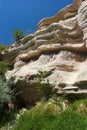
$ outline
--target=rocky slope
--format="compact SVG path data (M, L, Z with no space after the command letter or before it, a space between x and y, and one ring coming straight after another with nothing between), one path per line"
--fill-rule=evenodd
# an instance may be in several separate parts
M17 44L16 42L8 47L8 49L3 52L3 57L4 59L8 59L11 64L11 70L9 70L6 74L7 79L11 79L14 85L18 90L22 92L20 96L24 101L25 102L29 102L30 104L35 103L38 97L37 98L37 93L35 89L35 86L37 82L37 78L36 76L40 70L41 71L43 72L45 71L49 73L46 77L53 86L57 94L61 94L65 92L68 94L80 95L86 95L87 93L87 54L86 39L87 19L86 15L87 7L87 1L84 1L74 0L73 4L68 6L61 10L54 16L50 18L43 19L43 20L39 22L37 31L24 37Z

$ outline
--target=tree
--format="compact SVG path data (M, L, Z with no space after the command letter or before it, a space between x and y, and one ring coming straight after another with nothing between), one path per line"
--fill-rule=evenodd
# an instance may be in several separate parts
M14 30L13 34L14 32L14 39L17 41L21 39L22 37L23 39L23 30L19 29L21 30Z
M15 92L12 88L11 90L11 86L10 83L5 80L5 78L0 77L0 126L3 125L8 122L11 117L12 113L11 115L11 110L15 109L14 108L14 105L13 100L15 96L14 95L15 93L13 92ZM13 115L12 118L13 120Z
M3 106L3 103L5 103L9 102L12 98L12 96L14 92L11 88L10 82L7 82L5 78L5 74L8 68L9 64L9 62L5 60L1 60L3 61L0 61L0 110Z
M9 83L10 82L5 81L5 78L4 80L1 76L0 79L0 104L5 103L3 102L8 102L12 99L13 91L12 91L10 86Z

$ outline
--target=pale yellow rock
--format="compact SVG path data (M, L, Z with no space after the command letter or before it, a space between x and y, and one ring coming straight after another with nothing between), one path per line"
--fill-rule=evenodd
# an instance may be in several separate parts
M40 21L38 25L38 30L32 34L30 34L21 39L21 42L19 46L15 43L8 47L8 48L3 54L4 59L8 59L13 67L11 71L10 69L6 74L7 79L11 79L15 87L20 91L22 91L21 98L25 101L31 103L29 104L35 103L35 102L38 98L37 99L37 94L35 89L35 85L37 82L37 75L41 70L42 72L47 71L48 73L46 79L48 79L50 84L53 85L55 91L56 89L57 94L61 94L65 92L68 94L72 94L76 95L87 94L87 47L85 46L84 37L87 38L86 27L87 29L87 18L85 17L87 13L86 9L87 1L84 1L74 0L73 4L68 6L61 10L56 15L51 18L47 18Z

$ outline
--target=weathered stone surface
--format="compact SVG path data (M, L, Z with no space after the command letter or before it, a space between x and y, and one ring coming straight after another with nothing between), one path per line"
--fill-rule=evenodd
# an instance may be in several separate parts
M55 89L58 94L61 94L65 92L68 94L74 94L76 95L87 94L87 48L85 45L84 36L86 39L86 31L87 25L86 21L87 21L86 15L87 1L83 2L84 1L74 0L73 4L66 7L60 11L59 10L58 14L51 18L47 18L42 20L38 25L38 29L35 33L27 35L22 39L20 41L20 45L15 45L18 43L15 43L7 48L6 52L3 53L3 57L8 59L12 63L14 68L6 73L7 80L8 79L12 79L12 81L19 91L23 91L21 96L25 101L34 102L38 99L36 95L38 94L34 95L35 91L35 85L37 82L36 74L37 75L39 71L43 71L41 72L47 71L48 73L47 77L46 77L49 81L54 87L54 91Z
M83 36L84 43L84 47L85 45L87 49L87 40L86 42L87 38L87 1L86 0L82 2L78 10L78 15L77 19L78 23L81 28L83 32L84 38Z

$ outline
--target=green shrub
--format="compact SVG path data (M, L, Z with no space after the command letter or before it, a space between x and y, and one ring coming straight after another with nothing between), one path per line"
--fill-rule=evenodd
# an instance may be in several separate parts
M15 91L11 90L10 84L9 86L9 82L5 81L1 76L0 78L0 105L11 100L14 94L14 92Z
M7 62L9 61L4 60L2 61L0 61L0 75L5 75L3 74L7 71L9 63Z
M8 106L8 102L14 99L15 96L14 91L15 90L12 90L10 85L9 82L7 82L4 78L0 77L0 126L4 125L6 123L10 120L11 121L10 119L14 118L13 117L13 115L7 112L9 112Z
M72 110L79 112L79 113L85 115L83 116L87 116L87 99L84 99L76 101L72 104L72 107L71 105Z
M60 114L57 118L58 121L54 123L56 124L52 127L55 128L52 130L86 130L87 126L87 124L86 119L81 116L75 112L71 111L72 110L68 110Z
M16 109L15 110L9 113L3 112L0 113L0 128L5 127L3 130L11 130L10 129L9 127L8 124L10 125L14 125L15 123L16 116L18 112ZM5 129L5 128L6 128L7 129ZM2 129L1 128L1 130L2 130Z
M6 46L4 46L4 45L0 43L0 52L2 52L5 48L6 50Z
M15 128L13 129L16 130L86 130L87 126L87 124L86 119L81 116L75 112L71 111L68 110L63 112L64 113L59 114L59 108L56 110L58 110L57 112L53 112L55 111L55 105L51 104L42 104L44 105L40 105L35 107L29 111L24 113L24 114L20 116L19 120L18 120Z
M17 41L23 37L23 30L14 30L13 34L14 32L14 39Z
M56 118L55 115L60 112L60 108L52 103L42 103L40 104L39 104L35 107L30 110L31 111L26 112L22 115L21 116L18 121L15 130L40 130L46 126L44 125L51 124L54 119Z

